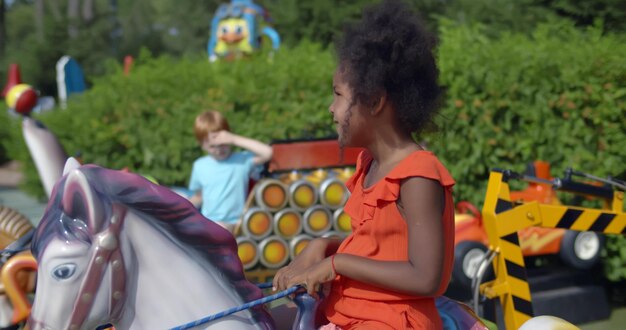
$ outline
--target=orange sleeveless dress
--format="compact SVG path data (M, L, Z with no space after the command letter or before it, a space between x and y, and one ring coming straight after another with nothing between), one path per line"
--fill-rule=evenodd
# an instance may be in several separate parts
M355 173L346 184L352 193L343 210L351 217L352 234L343 241L337 252L365 257L377 260L396 261L408 261L408 234L407 225L397 208L396 202L400 193L400 184L403 179L411 177L423 177L439 181L444 188L445 196L445 204L443 216L443 234L445 243L443 275L436 296L443 294L449 282L453 262L454 240L454 208L452 194L453 178L432 152L426 151L416 151L405 158L385 177L371 187L363 188L363 181L372 160L371 154L364 150L359 156ZM326 300L325 315L329 321L344 330L355 329L442 329L442 324L434 302L434 297L413 296L384 289L353 280L339 274L332 283L332 288Z

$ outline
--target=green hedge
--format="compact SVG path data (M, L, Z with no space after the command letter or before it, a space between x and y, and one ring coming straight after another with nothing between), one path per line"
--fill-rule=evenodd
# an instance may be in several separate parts
M327 110L331 100L331 84L334 67L332 55L315 44L303 43L292 49L282 49L276 54L260 54L252 59L230 63L208 63L205 58L180 60L167 57L154 58L145 52L138 58L130 75L124 77L121 66L110 63L110 74L96 80L93 87L85 93L70 99L67 109L60 109L36 116L54 132L70 155L80 154L83 161L113 168L127 167L131 170L150 175L162 183L170 185L186 185L193 160L202 155L193 135L193 123L196 115L207 108L224 112L235 132L269 142L273 139L319 137L335 133L331 118ZM14 121L11 143L4 143L13 159L27 160L28 156L19 128L19 121ZM42 196L42 189L32 163L26 161L26 179L24 190Z
M508 34L496 40L487 39L481 26L461 27L443 22L440 31L439 66L441 74L441 83L447 87L446 103L441 118L442 133L431 137L431 145L446 161L457 181L457 197L481 204L489 169L496 167L523 171L526 163L540 158L552 164L553 175L561 175L567 166L599 176L614 175L625 176L626 166L626 64L622 56L626 53L626 36L602 35L598 27L581 31L566 23L540 25L532 35Z
M601 35L601 28L592 28L582 31L563 23L540 26L530 37L522 35L505 35L496 41L487 39L481 26L461 27L443 23L440 32L442 43L439 49L439 61L442 83L447 86L447 101L442 113L442 133L431 137L431 145L446 162L457 181L457 200L467 199L481 206L484 198L489 169L497 167L523 172L526 163L536 159L551 162L553 175L561 176L565 168L570 167L602 177L610 175L626 178L626 64L623 57L626 52L625 36ZM626 279L626 239L622 236L608 236L604 256L605 273L610 280Z

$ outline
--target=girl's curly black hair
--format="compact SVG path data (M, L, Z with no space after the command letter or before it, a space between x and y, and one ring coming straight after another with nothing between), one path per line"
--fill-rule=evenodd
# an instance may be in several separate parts
M435 44L435 38L425 28L420 18L405 3L395 0L386 0L380 4L370 7L364 11L363 18L358 22L347 25L344 29L342 37L337 44L338 64L344 72L344 78L351 88L354 96L353 102L370 105L383 93L387 93L387 98L395 107L398 122L407 133L418 133L431 124L434 115L438 109L440 96L442 92L437 82L438 72L432 51Z

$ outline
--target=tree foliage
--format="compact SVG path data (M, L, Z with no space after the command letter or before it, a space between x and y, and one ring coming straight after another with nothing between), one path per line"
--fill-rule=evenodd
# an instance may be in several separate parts
M584 26L594 25L598 21L603 22L604 31L611 32L626 32L626 3L622 0L596 0L592 1L576 0L537 0L538 3L552 10L559 15L572 19L577 25Z
M132 1L104 0L15 0L0 16L5 18L5 30L0 23L0 51L4 41L5 51L0 60L0 76L5 76L10 63L19 63L23 71L23 80L33 85L46 95L56 95L54 64L63 55L71 55L82 65L88 82L105 72L107 58L121 61L125 55L137 56L140 49L145 48L156 55L165 54L176 56L205 56L210 30L210 22L218 5L229 0L172 1L168 0L136 0ZM605 31L624 31L626 10L622 0L581 1L575 0L406 0L424 17L433 30L437 30L437 23L441 17L463 24L484 24L487 37L497 37L504 32L531 32L538 23L560 19L572 20L580 26L601 25ZM273 24L281 36L285 45L294 46L302 40L317 42L328 47L344 24L359 17L363 8L379 0L311 1L283 0L258 0L257 3L268 9Z
M5 6L6 8L5 0L0 0L0 56L3 56L4 54L5 49L6 45L6 23Z

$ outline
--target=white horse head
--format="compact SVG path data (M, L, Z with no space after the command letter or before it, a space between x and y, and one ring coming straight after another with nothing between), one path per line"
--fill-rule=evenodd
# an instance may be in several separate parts
M261 297L261 291L245 279L234 238L226 230L202 217L188 201L168 189L152 183L140 176L89 165L78 167L66 166L65 175L57 184L33 240L32 250L39 263L36 295L30 320L31 329L93 329L100 325L110 323L118 329L165 329L187 323ZM200 327L214 329L267 329L274 325L262 306L231 315Z

